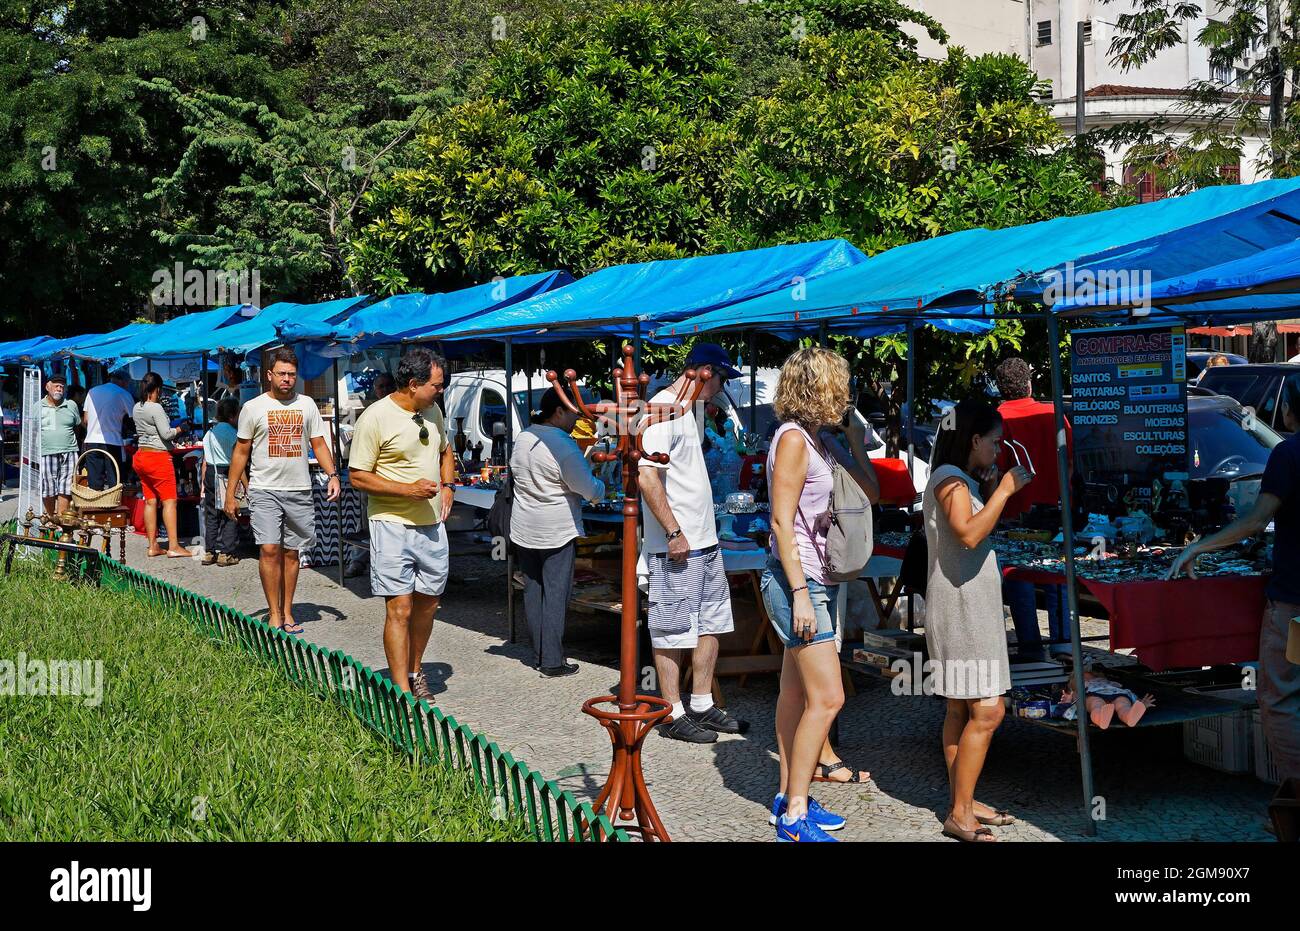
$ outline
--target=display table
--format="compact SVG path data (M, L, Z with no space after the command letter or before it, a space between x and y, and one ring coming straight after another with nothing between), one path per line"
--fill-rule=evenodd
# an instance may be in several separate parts
M1087 565L1075 572L1079 583L1105 608L1109 616L1111 649L1132 648L1141 662L1157 671L1256 660L1268 577L1265 573L1209 575L1198 578L1109 580L1090 576ZM1014 555L997 548L1003 577L1046 585L1065 584L1064 572L1053 567L1033 567L1013 564ZM875 553L903 557L906 534L886 534L876 540Z
M490 509L495 498L496 488L482 486L457 484L454 488L454 501L472 507L486 511Z

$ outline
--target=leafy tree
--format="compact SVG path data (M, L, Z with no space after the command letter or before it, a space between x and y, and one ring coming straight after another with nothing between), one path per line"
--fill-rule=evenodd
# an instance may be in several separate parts
M275 101L286 84L275 68L283 60L276 34L277 5L233 2L129 4L90 0L76 3L5 3L0 9L0 175L0 316L7 331L69 333L106 329L139 313L148 298L152 270L167 266L173 257L152 234L169 220L146 200L154 176L179 157L178 114L166 102L140 93L141 82L166 74L175 82Z
M1214 7L1213 17L1195 34L1195 41L1205 49L1212 71L1223 70L1234 76L1226 83L1215 78L1191 81L1176 113L1169 117L1127 122L1095 135L1099 140L1129 146L1125 161L1140 175L1150 174L1172 195L1233 180L1221 168L1241 163L1247 137L1265 138L1256 167L1280 178L1300 172L1300 107L1283 97L1288 71L1293 90L1300 82L1300 4L1278 0L1225 0ZM1117 32L1109 49L1112 61L1127 68L1139 67L1163 51L1181 45L1187 25L1200 19L1202 6L1183 0L1137 0L1132 11L1116 17ZM1275 322L1254 323L1250 351L1252 361L1273 361L1279 341ZM1262 51L1247 68L1237 66L1248 53Z

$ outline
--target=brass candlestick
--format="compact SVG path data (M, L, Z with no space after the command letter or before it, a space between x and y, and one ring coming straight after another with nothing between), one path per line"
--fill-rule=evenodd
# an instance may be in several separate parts
M637 694L637 634L639 606L637 575L639 499L638 466L642 457L663 465L670 461L665 453L645 453L642 443L645 428L683 415L696 401L712 374L710 366L689 370L673 404L646 404L645 395L649 375L635 375L632 346L623 346L623 365L612 370L616 401L587 405L576 385L576 371L566 370L562 381L554 370L546 374L565 407L594 423L598 418L614 429L617 441L616 451L591 453L593 462L621 461L624 491L623 518L622 597L620 644L620 676L618 694L595 697L584 703L582 711L596 718L607 729L614 750L610 774L595 803L596 810L603 809L614 826L623 820L645 840L671 840L650 798L641 763L642 743L653 727L671 712L671 705L662 698Z

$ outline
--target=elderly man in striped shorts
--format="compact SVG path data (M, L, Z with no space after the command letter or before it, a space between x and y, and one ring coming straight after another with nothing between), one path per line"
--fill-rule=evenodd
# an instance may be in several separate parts
M66 511L70 504L78 447L76 428L81 422L81 413L76 402L66 398L66 379L61 375L53 375L45 383L46 394L41 403L40 466L40 489L45 511L50 515Z

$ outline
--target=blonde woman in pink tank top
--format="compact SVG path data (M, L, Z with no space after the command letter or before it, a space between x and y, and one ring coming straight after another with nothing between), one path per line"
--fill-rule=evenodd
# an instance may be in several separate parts
M856 416L849 419L848 450L829 434L839 426L850 405L848 365L843 358L827 349L812 347L795 351L783 365L773 407L781 425L773 439L768 465L773 547L760 584L769 619L785 646L776 719L781 781L769 818L779 841L834 841L827 832L841 829L846 822L809 796L809 786L820 760L836 760L826 737L845 699L835 641L837 584L827 584L824 555L835 462L847 469L873 503L879 498L879 484L865 447L865 422Z

